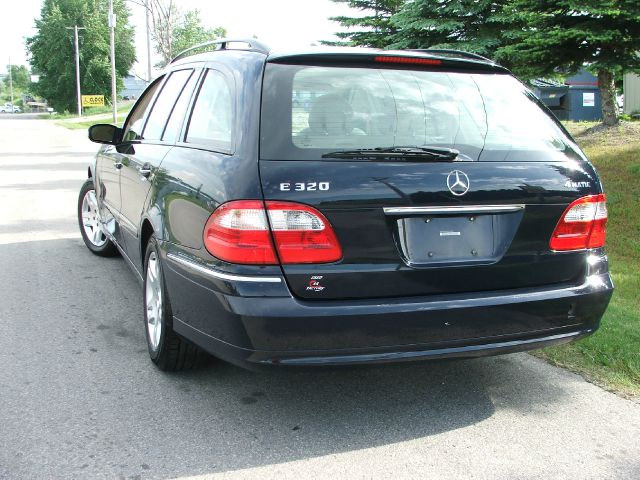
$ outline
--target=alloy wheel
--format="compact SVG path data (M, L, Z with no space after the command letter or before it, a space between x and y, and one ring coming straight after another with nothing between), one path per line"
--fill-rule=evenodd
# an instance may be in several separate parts
M97 204L95 190L88 190L83 198L82 205L82 222L85 235L91 244L96 247L102 247L108 241L102 229Z
M159 260L156 252L152 251L149 256L147 265L146 276L145 301L146 305L146 319L148 338L151 347L154 351L158 349L162 332L162 284Z

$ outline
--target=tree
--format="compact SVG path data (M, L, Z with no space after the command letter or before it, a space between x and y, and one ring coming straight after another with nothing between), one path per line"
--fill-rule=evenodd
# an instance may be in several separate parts
M390 46L396 48L452 48L470 51L493 58L509 67L523 79L573 74L585 66L597 75L601 93L603 121L608 125L618 123L614 79L624 71L640 71L640 2L636 0L416 0L407 3L390 19L390 23L396 30L387 41Z
M174 0L131 0L147 9L150 15L152 23L151 28L151 36L155 44L154 50L162 58L156 66L161 68L165 66L180 52L194 45L226 36L226 31L223 27L209 28L203 26L199 9L186 11L183 15Z
M4 80L5 87L9 87L11 81L13 86L14 89L24 92L28 90L30 85L30 77L29 72L26 66L22 65L13 65L6 67L8 72L10 67L11 76L11 80L8 74Z
M205 42L226 36L226 29L222 27L217 27L212 29L204 27L201 20L199 10L195 9L186 12L183 17L181 23L178 24L174 30L172 49L172 57L188 48Z
M391 43L391 38L397 33L397 29L390 21L391 17L398 12L406 0L331 0L336 3L346 3L352 8L365 12L367 15L355 17L338 16L329 18L342 26L350 29L360 27L357 31L339 32L335 34L343 41L321 41L321 44L345 46L354 45L378 48L383 48Z
M33 85L36 93L47 99L52 106L58 110L73 110L76 104L75 58L73 36L73 31L67 28L76 25L84 28L79 35L80 68L81 90L88 94L111 96L111 80L109 34L108 21L108 0L43 0L40 18L36 20L37 34L27 39L27 48L30 54L30 62L33 68L40 76L39 82ZM118 18L115 32L116 70L118 88L122 88L122 77L126 76L135 60L134 31L129 24L129 11L123 0L114 0L114 12Z
M511 0L502 13L503 21L525 25L523 29L511 29L506 33L507 43L496 51L496 58L512 67L516 73L527 78L549 75L560 72L568 74L575 73L584 66L597 75L602 101L603 124L614 125L618 122L618 112L616 104L614 78L623 71L640 71L640 1L630 0Z
M391 18L391 23L396 29L390 40L391 47L400 49L413 48L452 48L476 53L490 57L504 42L503 32L507 27L498 15L508 0L443 0L439 1L427 0L416 0L407 4Z

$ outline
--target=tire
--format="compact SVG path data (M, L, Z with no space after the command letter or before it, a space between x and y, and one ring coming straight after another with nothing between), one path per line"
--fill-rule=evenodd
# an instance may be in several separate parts
M154 364L162 371L179 371L193 368L200 363L204 356L203 352L197 347L175 333L172 328L173 318L164 278L159 248L155 237L152 235L148 242L145 255L143 288L144 322L149 355Z
M105 235L100 226L100 220L96 197L94 184L92 179L88 179L83 185L80 190L77 209L79 227L84 243L91 252L99 256L108 257L114 256L118 254L117 248Z

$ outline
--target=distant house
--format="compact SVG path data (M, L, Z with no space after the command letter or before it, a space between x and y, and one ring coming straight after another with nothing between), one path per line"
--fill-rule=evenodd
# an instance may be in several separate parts
M139 98L142 93L147 86L147 82L143 80L136 76L130 74L123 79L124 87L120 94L123 99L135 99Z
M601 99L597 77L583 69L575 75L566 79L564 84L552 81L539 79L531 82L536 96L551 109L560 120L586 121L600 120L602 116L601 111Z
M628 73L623 76L623 90L624 98L623 102L624 106L624 114L640 113L640 75Z

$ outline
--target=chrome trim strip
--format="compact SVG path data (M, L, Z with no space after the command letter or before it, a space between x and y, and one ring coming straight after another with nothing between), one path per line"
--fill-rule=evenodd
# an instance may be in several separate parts
M525 208L525 204L515 204L511 205L476 205L454 206L413 207L383 207L385 215L413 215L436 214L450 214L473 213L503 213L520 211Z
M198 264L175 254L168 253L166 257L181 265L204 274L218 279L230 281L251 282L274 283L278 283L282 282L282 279L278 277L271 277L247 276L224 273Z

